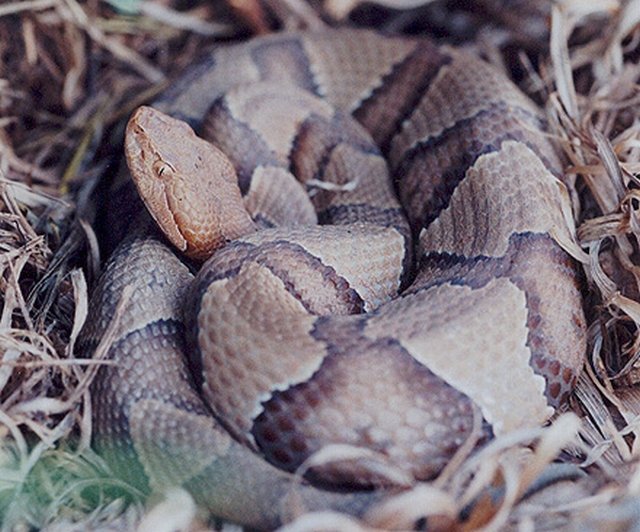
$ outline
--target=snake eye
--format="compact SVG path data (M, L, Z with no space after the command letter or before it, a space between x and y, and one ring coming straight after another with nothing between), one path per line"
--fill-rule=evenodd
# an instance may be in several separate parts
M161 160L157 160L153 165L153 170L157 176L157 177L161 178L165 178L175 171L174 167L165 161Z

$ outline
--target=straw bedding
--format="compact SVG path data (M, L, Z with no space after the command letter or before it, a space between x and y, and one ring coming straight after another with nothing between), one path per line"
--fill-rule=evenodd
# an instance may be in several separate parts
M198 510L184 491L161 494L148 500L110 474L107 466L91 450L90 383L110 342L107 335L93 360L76 359L75 341L87 313L88 296L102 261L92 224L99 210L100 177L119 154L123 120L134 108L160 92L206 45L286 28L318 28L328 24L364 25L395 32L426 33L469 49L502 68L547 112L552 139L565 157L565 173L570 183L585 281L585 305L589 326L585 371L568 408L547 427L503 436L474 454L464 447L438 478L378 507L370 521L388 529L427 525L429 529L522 529L629 528L640 525L640 471L637 462L640 427L640 279L638 239L640 232L640 66L640 2L636 0L564 0L555 2L512 0L479 0L473 3L419 0L385 0L376 5L347 0L308 3L294 0L239 0L220 2L25 0L0 4L0 297L0 519L3 528L63 530L154 528L159 523L187 530L228 527ZM289 530L359 530L366 526L343 515L301 513ZM551 481L546 486L535 480L544 470Z

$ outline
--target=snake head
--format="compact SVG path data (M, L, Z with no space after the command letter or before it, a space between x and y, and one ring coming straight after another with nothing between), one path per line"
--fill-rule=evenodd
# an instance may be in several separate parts
M253 231L255 226L244 206L234 167L224 153L210 143L197 136L190 126L151 107L143 106L135 111L127 124L125 140L125 151L127 163L139 194L156 223L171 243L188 257L197 260L204 260L228 241Z

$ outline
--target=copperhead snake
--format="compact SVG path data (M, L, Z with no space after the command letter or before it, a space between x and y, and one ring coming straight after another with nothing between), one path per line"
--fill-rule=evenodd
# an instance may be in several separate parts
M313 453L329 443L363 447L398 472L398 483L433 478L470 434L475 414L482 416L485 437L545 422L566 400L580 372L585 348L585 327L576 267L563 247L572 240L568 196L560 178L561 164L544 131L544 121L538 108L496 69L464 52L423 39L387 37L363 30L333 30L320 33L277 34L215 49L152 106L136 111L127 128L127 162L149 209L166 236L151 227L147 213L129 218L141 208L125 171L114 192L111 227L115 234L128 233L111 256L94 291L81 345L90 354L108 329L124 287L132 288L116 323L109 355L115 364L101 369L93 386L94 443L118 475L148 490L182 485L215 514L253 527L268 528L283 522L282 503L292 491L311 509L334 509L359 515L385 492L361 488L395 484L359 460L315 466L301 483L294 474ZM212 200L199 178L217 192ZM191 126L218 147L196 137ZM194 260L178 258L176 247ZM191 272L213 252L194 276Z

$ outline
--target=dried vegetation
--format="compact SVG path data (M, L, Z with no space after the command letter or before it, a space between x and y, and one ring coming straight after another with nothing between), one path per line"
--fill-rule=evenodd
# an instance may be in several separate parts
M585 304L590 325L586 369L570 408L547 428L507 435L472 455L473 440L461 450L439 478L380 506L367 517L367 526L410 528L417 520L435 528L607 528L640 525L640 389L640 179L640 0L560 0L556 3L519 0L479 0L473 3L419 0L384 0L377 7L354 0L303 1L293 0L229 0L224 2L107 0L19 0L0 3L0 295L0 515L3 529L24 528L70 529L155 527L158 522L195 529L213 524L195 511L187 494L177 491L149 511L136 492L109 475L108 468L90 451L90 382L102 360L78 360L74 345L87 311L89 289L100 267L99 247L91 224L95 221L100 174L118 157L123 118L139 104L152 98L206 45L281 28L316 28L328 24L362 24L394 31L426 32L470 48L506 70L548 112L551 134L566 157L566 174L574 203L577 231L572 253L584 264ZM361 530L364 524L335 514L309 514L300 517L286 530Z

